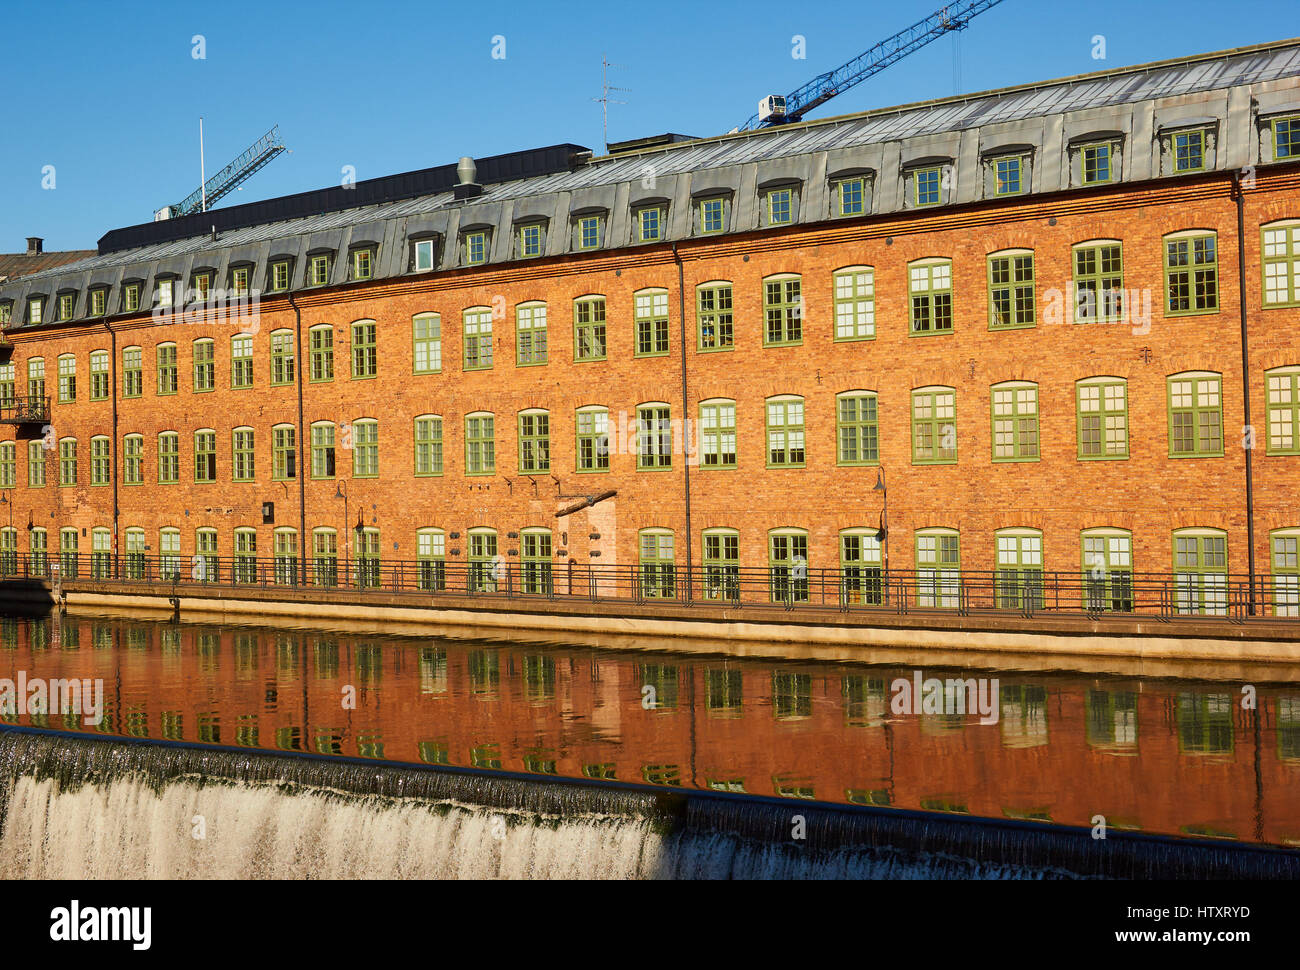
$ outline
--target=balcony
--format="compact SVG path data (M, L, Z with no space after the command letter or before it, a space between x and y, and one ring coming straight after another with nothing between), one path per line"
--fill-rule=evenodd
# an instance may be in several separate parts
M0 400L0 423L16 425L44 424L49 422L50 406L50 397L16 397L10 400Z

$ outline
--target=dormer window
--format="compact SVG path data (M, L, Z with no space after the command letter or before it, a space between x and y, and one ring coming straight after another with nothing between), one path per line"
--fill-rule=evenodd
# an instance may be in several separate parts
M355 281L371 279L373 274L373 262L374 250L368 247L353 250L351 257L351 278Z
M838 217L858 216L866 214L868 205L868 192L867 177L863 175L855 175L839 179L833 182L833 214Z
M108 290L101 287L90 290L89 303L90 315L94 317L103 316L106 311Z
M518 257L523 258L536 257L542 255L544 238L543 225L540 221L521 225L517 229Z
M993 160L994 176L994 187L995 195L1001 196L1022 194L1023 188L1023 159L1019 156L1005 156Z
M193 291L194 302L206 303L210 297L211 287L211 273L205 271L193 274L191 290Z
M63 293L58 296L58 306L57 304L58 315L57 320L62 321L72 320L74 314L75 300L75 294L71 293Z
M41 297L35 297L28 300L28 324L39 324L43 322L43 309L44 299Z
M1085 185L1108 183L1113 180L1113 144L1108 142L1082 146L1081 150L1082 166L1082 180Z
M276 260L271 263L268 274L269 289L273 292L283 292L288 290L291 276L291 266L289 260Z
M696 204L697 210L696 233L702 235L720 234L725 231L726 223L726 198L720 196L701 199Z
M940 166L932 166L916 170L913 174L914 196L914 204L919 207L937 205L942 201L941 190L942 182Z
M1205 167L1206 133L1202 128L1189 131L1175 133L1171 138L1174 167L1175 173L1202 171Z
M174 300L174 280L170 279L162 279L155 282L154 298L153 302L156 307L172 307Z
M429 272L434 270L436 262L436 240L432 238L418 239L412 242L411 267L414 272Z
M251 271L248 266L233 267L230 272L230 282L231 296L235 298L243 298L249 296L249 290Z
M771 188L767 193L765 211L769 225L779 225L790 224L794 217L794 190L790 187Z
M1300 115L1275 119L1272 124L1274 151L1274 160L1280 160L1300 157Z
M481 265L487 261L488 249L488 233L484 230L468 231L464 236L464 265Z
M598 214L591 214L578 217L575 224L575 248L579 250L592 250L600 247L603 233L603 218Z
M647 205L636 209L634 213L634 219L636 242L652 242L662 240L664 231L665 211L661 205Z
M123 286L122 293L122 308L124 312L135 312L139 310L140 304L140 283L128 283Z
M12 302L6 301L0 303L0 326L7 326L11 323L12 317Z
M329 284L330 262L328 254L317 254L309 257L307 280L307 286L323 286Z

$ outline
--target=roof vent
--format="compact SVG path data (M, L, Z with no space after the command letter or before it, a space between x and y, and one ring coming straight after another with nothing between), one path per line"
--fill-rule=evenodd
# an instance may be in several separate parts
M475 162L471 157L465 156L459 160L456 171L460 181L453 188L453 195L456 200L462 200L476 197L482 194L482 185L476 182L477 170Z
M27 237L27 255L37 255L43 253L43 238L39 237Z

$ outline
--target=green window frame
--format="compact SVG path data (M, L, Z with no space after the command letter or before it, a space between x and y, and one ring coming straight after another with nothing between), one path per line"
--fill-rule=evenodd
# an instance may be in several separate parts
M57 302L58 321L67 321L72 319L75 311L75 294L66 293L64 294L59 294Z
M837 180L834 184L835 215L839 217L848 217L866 215L867 188L867 180L865 176L853 176Z
M881 605L884 601L882 544L876 530L863 528L840 530L839 537L841 595L850 603L856 605Z
M158 344L156 349L157 371L157 395L162 396L178 394L178 380L177 349L174 343Z
M874 311L874 269L869 266L854 266L837 270L833 275L833 288L835 311L835 342L875 339L876 334Z
M739 534L737 530L726 528L710 528L702 533L702 559L704 570L704 580L703 595L706 600L738 600L740 587Z
M1169 420L1169 457L1218 457L1224 454L1221 375L1208 373L1188 373L1170 376L1167 380L1167 401Z
M35 325L43 322L43 316L44 298L32 298L28 300L28 323Z
M518 250L520 258L536 257L542 255L542 246L543 240L542 231L543 227L541 222L533 222L518 226L517 230Z
M233 429L232 434L232 482L251 482L255 480L255 434L254 429L247 427Z
M696 204L698 234L703 235L713 235L723 233L725 229L726 199L719 197L699 199Z
M330 260L327 254L309 256L307 271L307 286L315 287L328 285L330 272Z
M912 415L912 464L955 464L957 460L957 444L955 402L955 389L950 387L930 387L913 390L911 399Z
M603 472L610 470L609 425L609 413L607 408L591 406L579 409L576 413L576 472Z
M315 528L312 535L313 553L312 585L323 587L334 587L338 585L338 552L337 531L331 528Z
M29 549L31 565L31 575L35 577L44 577L48 575L48 533L45 527L34 527L29 534Z
M465 475L490 475L496 473L495 450L494 415L486 412L468 414L465 419L465 444L466 452Z
M660 206L645 206L636 210L635 217L639 242L652 242L661 240L663 235L664 209Z
M1002 529L995 532L996 571L994 576L996 608L1038 611L1044 606L1043 570L1043 534L1038 529Z
M76 356L71 354L59 355L57 360L58 382L58 403L76 403L77 393Z
M1129 431L1127 381L1120 378L1096 378L1079 381L1076 385L1078 460L1104 460L1125 459L1129 457Z
M773 603L806 602L810 601L810 588L808 578L808 533L801 529L779 529L769 531L768 540L770 599Z
M539 301L533 301L516 305L516 361L518 366L532 366L546 364L548 360L547 303Z
M248 297L251 277L251 268L247 266L230 268L230 295L238 300Z
M1296 221L1262 227L1262 251L1263 303L1265 308L1295 307L1300 305L1300 221Z
M786 225L793 223L794 207L794 190L788 187L770 189L766 194L766 212L769 225Z
M0 488L11 489L16 486L16 443L12 441L0 442Z
M1084 591L1084 608L1091 612L1132 612L1134 607L1133 582L1132 536L1128 530L1101 528L1081 532L1081 548Z
M209 429L203 429L194 433L194 483L216 483L216 431Z
M803 305L801 290L801 276L791 274L777 277L765 278L763 282L765 327L763 347L791 346L801 344L803 338L802 327Z
M532 528L522 531L520 538L520 588L523 593L529 595L549 595L552 591L553 548L551 531L541 528Z
M163 484L179 484L179 435L175 432L163 432L158 435L157 453L158 457L158 483Z
M33 357L28 359L28 380L27 384L29 397L39 402L45 398L46 391L45 370L45 362L43 357Z
M1023 183L1024 157L1018 155L995 157L992 162L994 181L994 196L1007 196L1023 194L1024 189Z
M256 530L252 528L236 528L234 532L233 561L233 579L235 583L253 583L258 581L257 544Z
M737 425L735 400L719 399L702 402L699 407L700 419L700 467L704 469L733 469L737 467Z
M333 422L323 421L312 424L310 429L311 447L311 477L315 480L331 480L336 478L337 473L336 428Z
M1111 142L1098 142L1079 146L1082 185L1108 184L1115 180L1114 161L1115 144Z
M111 440L106 436L96 436L91 438L91 486L109 486L112 480L111 465ZM12 475L10 480L12 485Z
M446 537L443 529L425 528L417 531L417 586L423 591L441 591L447 589L445 554L446 556Z
M298 543L297 530L291 527L275 528L273 535L273 579L277 585L297 585L299 580Z
M1280 617L1300 617L1300 529L1277 529L1270 533L1270 558L1273 593L1273 615Z
M211 291L211 274L207 272L201 272L193 275L191 283L191 289L193 297L193 302L203 303L208 301Z
M43 488L46 483L45 448L43 440L33 440L28 443L27 459L28 463L28 487L33 488Z
M669 352L669 314L667 289L640 290L633 294L634 308L635 346L634 357L666 356Z
M104 315L106 311L107 299L107 289L100 287L91 290L89 296L89 315L97 317Z
M915 538L915 551L917 594L917 607L922 608L956 609L960 605L961 593L961 567L960 536L957 530L945 528L917 530Z
M1103 241L1080 244L1073 247L1073 289L1075 309L1074 317L1075 323L1108 323L1119 322L1124 318L1123 289L1124 284L1122 244L1118 241Z
M589 215L580 217L576 221L576 229L575 248L579 250L590 250L599 248L602 240L603 220L600 215Z
M77 454L77 439L69 437L59 440L60 470L60 476L59 483L61 487L67 487L76 486L78 481Z
M574 361L594 361L605 360L607 355L606 302L604 296L595 296L574 299Z
M638 559L641 593L644 598L659 599L676 599L675 537L671 531L662 529L643 529L638 532Z
M953 332L953 296L952 263L950 259L923 259L908 264L910 315L910 336Z
M1173 562L1175 577L1175 612L1179 614L1227 615L1227 582L1228 578L1227 533L1217 529L1184 529L1173 532Z
M289 288L290 280L290 263L285 259L271 263L269 275L269 289L274 292L283 292Z
M123 286L122 295L122 307L124 312L135 312L139 310L140 306L140 285L132 283Z
M991 386L992 461L997 462L1035 461L1039 459L1039 421L1038 412L1039 392L1038 385L1030 382L1006 382Z
M469 555L470 589L475 592L495 592L500 578L500 565L498 559L498 537L495 530L483 528L471 529L468 535Z
M542 410L530 410L522 412L518 415L518 463L519 471L524 474L549 473L551 466L550 455L549 412Z
M15 378L16 367L12 361L0 365L0 406L12 406L16 397Z
M1275 160L1300 157L1300 115L1274 119L1271 123Z
M252 388L254 380L253 347L253 336L246 334L241 334L231 337L232 371L232 389Z
M441 321L439 313L425 312L413 316L412 321L413 345L413 370L415 374L433 374L440 373L442 368L441 347Z
M370 280L373 273L373 267L374 251L368 247L352 250L351 257L351 274L354 281Z
M442 475L444 458L443 423L441 416L429 414L419 416L414 419L414 472L417 477L430 477Z
M296 429L293 425L281 424L272 427L273 458L272 481L283 481L295 479L297 475L297 452Z
M837 464L841 466L866 466L879 464L879 423L877 394L869 391L852 391L839 394L836 398L837 430Z
M1205 129L1195 129L1174 133L1170 138L1174 173L1186 173L1203 171L1205 167L1206 133Z
M353 478L376 478L379 474L379 453L378 420L364 418L353 421L352 428L353 458Z
M1219 311L1218 285L1217 237L1215 233L1196 233L1167 236L1164 241L1165 296L1165 313L1170 316L1214 313Z
M315 383L331 382L334 377L334 356L333 327L328 324L312 326L308 332L309 340L309 352L310 382Z
M215 352L213 339L202 338L194 341L192 345L193 367L193 392L200 393L215 390Z
M765 403L767 448L767 468L795 468L804 467L806 463L805 405L802 397L768 398Z
M942 201L942 174L940 166L931 166L914 170L912 174L913 192L913 202L916 207L925 207L937 205Z
M731 283L709 283L697 286L697 310L698 350L702 352L734 349L733 289Z
M1300 367L1292 366L1266 371L1267 426L1266 455L1300 455Z
M463 332L464 354L463 371L491 369L493 362L493 320L491 308L477 307L463 311Z
M288 330L277 330L270 333L271 369L271 386L280 386L292 384L295 379L295 353L293 332Z
M362 320L351 323L351 343L352 379L369 379L377 376L377 326L374 320Z
M123 464L123 481L125 485L139 485L144 483L143 466L143 458L144 440L141 434L129 434L124 437L123 448L124 459Z
M637 471L669 470L672 466L673 434L671 424L671 407L665 404L657 403L637 406Z
M1005 330L1033 328L1036 324L1035 268L1033 251L1019 250L992 254L988 258L989 330Z
M487 261L488 249L487 233L483 231L472 231L465 234L463 238L463 248L465 265L481 265Z

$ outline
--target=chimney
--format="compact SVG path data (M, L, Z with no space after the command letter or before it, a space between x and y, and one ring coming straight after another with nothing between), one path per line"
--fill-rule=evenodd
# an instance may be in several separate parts
M473 159L467 156L461 158L457 166L457 174L460 181L453 189L453 197L457 200L472 198L482 194L482 186L475 181L477 176L476 165Z
M27 237L27 255L40 255L43 251L43 239L40 237Z

